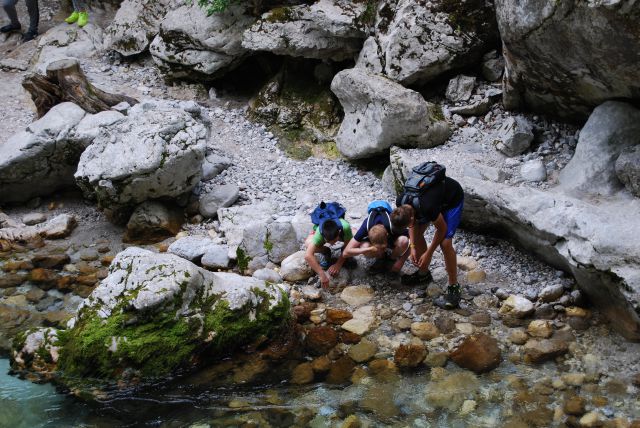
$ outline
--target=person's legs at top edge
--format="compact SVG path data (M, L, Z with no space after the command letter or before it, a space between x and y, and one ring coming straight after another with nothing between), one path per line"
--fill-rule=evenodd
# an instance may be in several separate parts
M5 33L12 31L20 30L22 24L20 24L15 6L18 0L2 0L2 5L5 12L11 23L0 28L0 32Z
M34 39L38 36L39 18L39 9L38 0L26 0L26 4L29 15L29 27L27 31L23 34L22 41L26 42L30 41Z

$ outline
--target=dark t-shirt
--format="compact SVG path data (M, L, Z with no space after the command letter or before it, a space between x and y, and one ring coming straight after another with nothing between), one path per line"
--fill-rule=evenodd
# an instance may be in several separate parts
M434 222L440 214L459 205L462 201L464 196L463 190L460 184L455 180L449 177L445 177L444 181L427 190L424 194L420 196L420 208L417 217L418 222L422 223L427 222Z
M391 228L387 214L378 212L370 216L371 218L367 228L367 223L369 216L365 219L356 233L353 238L357 241L360 242L368 241L368 231L376 225L381 224L383 225L389 234L388 241L391 248L399 236L408 236L408 230L406 229L396 232L395 230L391 234Z

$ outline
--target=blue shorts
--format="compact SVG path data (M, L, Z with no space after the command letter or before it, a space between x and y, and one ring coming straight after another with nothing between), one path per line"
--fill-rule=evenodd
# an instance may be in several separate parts
M464 201L461 201L459 205L446 211L442 213L444 220L447 225L447 231L445 239L450 239L454 236L457 229L460 223L462 214Z

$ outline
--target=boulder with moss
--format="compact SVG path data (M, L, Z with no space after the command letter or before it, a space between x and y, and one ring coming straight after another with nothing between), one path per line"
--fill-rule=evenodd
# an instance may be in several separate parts
M373 34L365 42L357 62L357 66L386 76L405 85L421 85L447 72L475 64L481 61L483 54L493 46L498 39L497 23L492 3L481 0L456 1L448 0L438 0L427 2L419 2L412 0L384 0L379 3L375 19Z
M327 85L335 75L331 64L287 60L281 69L260 91L250 104L249 116L271 128L280 138L286 152L297 159L309 156L317 143L333 142L343 117L340 104ZM306 156L302 156L307 148Z
M310 5L303 5L288 7L278 7L264 14L261 19L243 33L242 46L253 51L265 51L287 56L340 61L354 58L360 50L365 36L364 28L361 21L367 10L367 4L363 2L356 2L348 0L320 0Z
M442 144L449 136L451 132L449 125L445 120L439 107L424 100L420 93L406 88L387 78L359 68L343 70L335 76L330 87L342 104L345 115L336 139L338 150L349 159L360 159L382 154L394 145L427 148Z
M199 80L206 80L218 77L237 66L250 52L241 46L242 32L255 22L255 18L248 15L240 4L233 4L223 12L208 16L205 10L194 2L190 5L182 6L168 12L162 21L159 33L150 45L150 51L157 66L171 79L189 78Z
M179 257L168 254L158 254L139 248L131 247L117 255L109 269L109 274L79 308L77 316L69 322L69 329L56 332L57 367L64 382L89 378L110 380L135 377L145 379L163 376L178 370L189 370L199 363L215 361L237 347L244 345L263 335L268 336L286 322L289 316L289 302L283 289L256 279L229 273L216 273L207 271ZM31 342L27 340L17 346L13 361L26 367L24 347Z

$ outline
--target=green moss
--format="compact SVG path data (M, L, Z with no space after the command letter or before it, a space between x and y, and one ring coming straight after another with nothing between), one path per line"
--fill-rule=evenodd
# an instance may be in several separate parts
M430 110L430 115L432 120L437 121L444 121L445 119L442 108L442 106L438 104L434 104Z
M264 243L263 244L264 249L269 253L273 250L273 242L270 241L270 235L269 231L267 231Z
M363 13L358 17L357 22L359 24L362 26L372 26L375 22L376 14L379 2L379 0L366 0L366 7Z
M242 271L246 270L252 258L248 256L244 250L240 247L238 247L236 251L236 253L238 268Z
M266 17L266 21L273 23L282 22L286 22L290 21L294 18L291 8L287 7L277 7L279 8L272 9L268 16Z
M332 159L338 159L342 156L341 155L339 151L335 142L331 141L332 142L327 142L320 145L320 149L325 158Z

